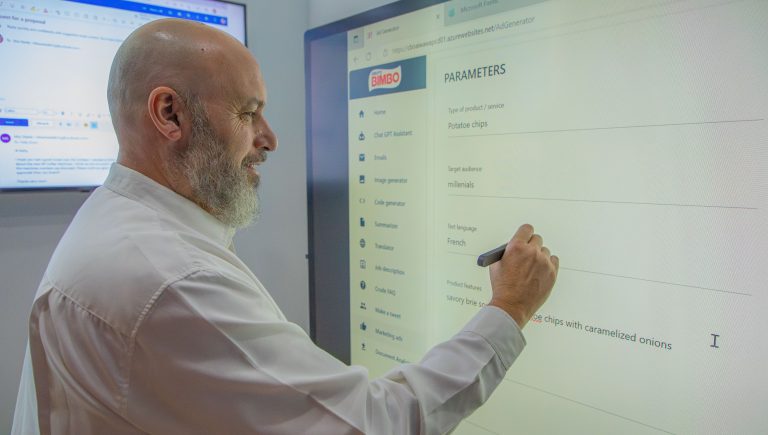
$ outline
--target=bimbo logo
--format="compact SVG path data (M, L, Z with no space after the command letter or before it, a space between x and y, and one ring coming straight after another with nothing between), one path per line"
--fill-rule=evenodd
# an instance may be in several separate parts
M393 62L358 69L349 72L349 98L353 99L373 97L388 94L406 92L422 89L426 89L426 55L413 58L400 60Z
M369 72L368 88L369 92L378 89L390 89L397 88L400 84L402 75L401 70L401 66L397 66L396 68L388 69L374 69Z

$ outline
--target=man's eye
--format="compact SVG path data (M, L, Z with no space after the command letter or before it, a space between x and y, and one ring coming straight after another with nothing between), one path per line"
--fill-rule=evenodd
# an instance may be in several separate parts
M246 118L253 119L258 116L258 112L254 111L250 111L248 112L244 112L243 111L242 116Z

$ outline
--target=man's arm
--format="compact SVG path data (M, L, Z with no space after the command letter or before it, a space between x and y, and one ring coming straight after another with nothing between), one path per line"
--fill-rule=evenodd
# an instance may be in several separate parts
M483 308L459 334L429 351L420 363L398 366L384 378L369 381L367 369L357 366L348 367L314 345L301 328L285 321L275 313L267 295L244 280L217 272L201 271L171 285L163 294L138 330L130 362L130 374L123 416L141 429L150 433L301 433L324 434L365 433L374 434L443 433L449 431L488 398L524 345L524 340L513 318L501 309L491 306ZM520 287L506 288L503 281L498 292L509 307L522 308L526 302L511 298Z

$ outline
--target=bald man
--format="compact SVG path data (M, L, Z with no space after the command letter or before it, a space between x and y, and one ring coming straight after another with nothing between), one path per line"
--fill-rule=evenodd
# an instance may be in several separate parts
M36 295L30 320L30 339L15 418L14 433L73 434L399 434L448 432L489 397L525 344L520 330L547 298L556 278L558 263L529 225L522 225L509 244L502 261L491 268L493 298L454 338L431 349L419 363L402 365L380 379L371 381L365 368L346 366L315 346L300 327L288 322L251 270L234 254L232 241L235 229L249 224L257 210L258 167L277 146L277 140L263 114L267 93L256 61L244 46L224 33L200 24L177 20L159 20L143 26L129 36L118 50L109 76L108 101L120 147L118 159L103 186L95 190L81 208L56 249Z

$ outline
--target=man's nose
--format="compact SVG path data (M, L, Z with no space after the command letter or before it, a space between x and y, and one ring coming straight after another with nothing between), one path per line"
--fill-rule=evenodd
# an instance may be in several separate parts
M257 148L262 149L266 149L269 151L275 151L278 145L278 141L277 137L269 124L266 119L262 119L257 128L254 146Z

